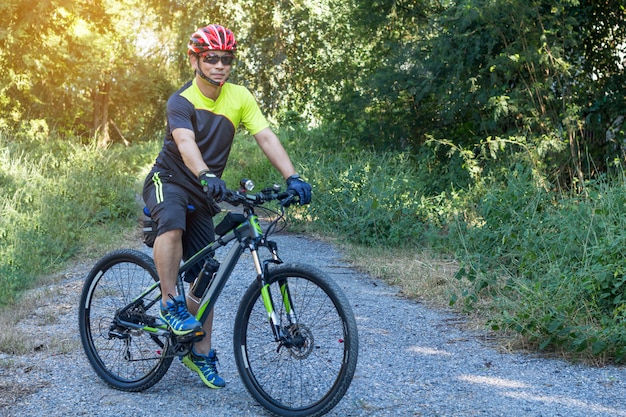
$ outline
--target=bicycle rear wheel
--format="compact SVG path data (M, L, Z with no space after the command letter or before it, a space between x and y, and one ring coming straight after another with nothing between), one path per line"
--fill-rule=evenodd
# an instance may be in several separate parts
M136 250L127 249L113 252L106 255L91 270L84 284L79 307L79 326L81 341L87 357L96 374L112 387L126 391L142 391L152 386L160 380L169 368L173 359L171 355L167 355L169 344L169 338L154 333L122 324L130 322L142 326L155 326L159 324L155 319L159 313L160 290L158 286L146 294L140 294L159 280L153 260L147 255Z
M358 352L358 338L356 322L347 299L337 284L319 270L309 265L282 265L270 271L267 281L274 309L284 333L292 343L276 343L257 281L251 285L242 299L236 316L234 334L234 354L239 373L246 388L259 403L271 412L283 416L320 416L331 410L341 399L350 385L356 368ZM285 282L289 288L285 292Z

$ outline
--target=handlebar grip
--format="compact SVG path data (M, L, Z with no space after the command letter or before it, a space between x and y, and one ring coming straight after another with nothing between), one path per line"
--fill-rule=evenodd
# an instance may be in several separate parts
M291 204L300 202L299 201L299 197L298 193L294 190L286 190L286 191L278 194L277 199L280 200L280 204L285 207L289 207Z
M225 195L224 200L229 203L236 206L242 203L262 204L269 201L278 200L285 208L292 204L299 202L299 196L295 190L288 190L278 193L268 189L256 194L242 193L244 192L227 189Z

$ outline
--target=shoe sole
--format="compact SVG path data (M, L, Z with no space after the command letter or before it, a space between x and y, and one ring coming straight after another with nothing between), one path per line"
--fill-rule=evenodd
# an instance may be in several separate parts
M189 334L195 331L198 331L202 329L200 328L196 328L189 330L177 330L173 328L170 326L167 327L176 335L179 336L184 336Z
M225 387L223 386L216 385L207 380L206 378L202 372L193 362L188 356L184 356L182 360L183 365L184 365L189 369L197 373L205 385L210 388L215 389L220 389Z
M195 331L199 331L202 329L200 325L192 329L188 329L178 330L171 326L162 315L159 315L160 318L175 335L179 336L183 336L191 333Z

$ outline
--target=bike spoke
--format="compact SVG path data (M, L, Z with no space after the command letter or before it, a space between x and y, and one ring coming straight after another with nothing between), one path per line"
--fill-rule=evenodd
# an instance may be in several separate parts
M286 410L299 412L303 415L321 415L334 406L344 394L351 380L356 364L357 339L354 318L339 306L346 301L335 293L338 289L332 285L325 287L326 279L300 272L292 274L286 279L290 297L286 300L277 280L273 280L269 290L283 338L279 343L275 342L267 320L267 312L262 299L253 288L247 295L256 298L249 304L247 313L237 317L245 322L245 329L240 329L239 349L245 352L245 359L236 357L241 363L240 372L249 391L261 402L276 413ZM290 304L294 314L289 315L286 303ZM290 317L297 317L297 322L291 322ZM286 282L281 274L281 283Z
M142 326L153 326L158 315L158 303L154 301L161 294L157 287L136 301L140 293L154 284L156 275L152 262L147 256L131 252L123 252L118 256L112 256L94 267L86 284L81 304L81 337L90 362L98 374L108 383L118 388L128 390L141 390L154 383L162 376L171 362L171 357L167 359L168 342L167 338L142 330ZM131 323L133 327L125 326L123 322Z

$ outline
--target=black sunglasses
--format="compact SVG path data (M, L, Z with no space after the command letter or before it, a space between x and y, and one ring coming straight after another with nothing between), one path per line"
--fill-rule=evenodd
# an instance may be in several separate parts
M201 57L203 58L203 62L214 65L218 63L221 59L222 64L226 66L231 66L234 59L234 56L230 55L225 55L221 56L216 54L208 54Z

